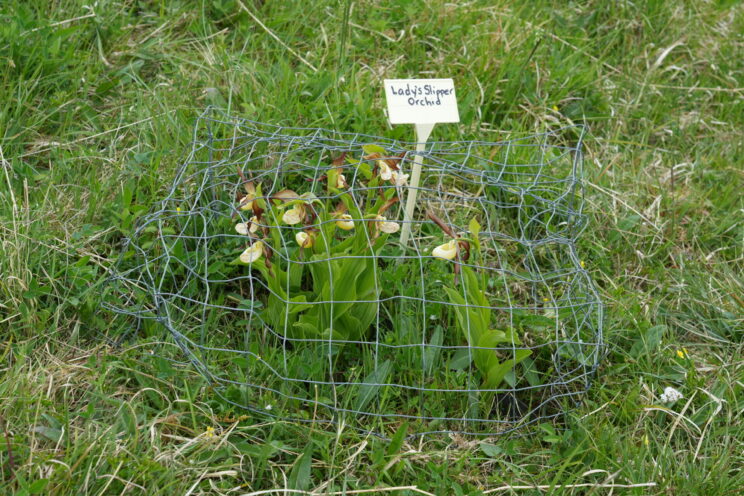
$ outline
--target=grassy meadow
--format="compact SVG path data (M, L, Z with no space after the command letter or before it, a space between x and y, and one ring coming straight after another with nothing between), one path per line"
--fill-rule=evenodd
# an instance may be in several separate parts
M6 0L0 4L0 435L0 494L288 495L293 494L465 495L508 494L736 495L744 488L744 29L744 4L737 1L443 1L271 2L244 0L99 0ZM259 419L220 400L196 369L169 367L152 355L173 349L167 334L143 336L100 306L107 275L138 219L164 196L191 143L195 119L209 104L246 118L278 125L324 128L411 140L411 126L388 126L381 79L454 77L462 123L435 127L432 140L499 139L585 123L584 195L588 223L577 248L603 299L606 356L583 403L566 415L514 436L485 438L451 435L385 441L345 428ZM672 405L661 402L660 393L671 385L685 396Z

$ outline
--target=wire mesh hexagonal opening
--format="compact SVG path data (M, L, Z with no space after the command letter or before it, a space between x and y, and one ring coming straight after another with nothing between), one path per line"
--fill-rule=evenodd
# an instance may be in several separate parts
M582 228L581 141L584 128L573 126L505 141L432 142L418 155L414 144L357 134L273 126L232 117L210 109L197 120L191 153L180 168L168 195L140 221L112 273L109 308L161 328L226 401L261 415L310 422L338 423L385 435L407 420L409 433L452 432L490 435L507 432L566 412L588 388L601 353L602 305L574 244ZM422 164L415 211L409 220L404 214L413 162ZM408 229L411 237L404 245L399 238Z

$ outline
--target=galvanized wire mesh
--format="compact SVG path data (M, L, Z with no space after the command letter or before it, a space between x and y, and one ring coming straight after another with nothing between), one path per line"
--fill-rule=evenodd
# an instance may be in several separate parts
M399 241L407 186L403 176L412 166L415 145L373 136L274 126L237 118L209 109L197 120L192 148L165 198L140 221L112 272L108 309L136 318L140 329L163 330L224 400L257 415L307 422L336 423L387 436L407 420L409 435L442 432L495 435L565 413L587 390L602 352L602 304L574 246L585 220L582 211L582 126L572 126L505 141L430 142L420 158L423 169L416 211L410 222L412 237L404 248ZM264 248L252 252L258 261L236 262L241 254L250 253L260 240ZM456 252L452 260L431 255L435 247ZM298 223L284 222L293 207L303 215ZM309 236L314 246L301 247L298 236ZM354 228L338 229L341 220Z

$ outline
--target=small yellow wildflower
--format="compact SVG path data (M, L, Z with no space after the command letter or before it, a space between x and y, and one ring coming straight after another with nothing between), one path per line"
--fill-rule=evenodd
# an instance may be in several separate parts
M580 264L580 265L583 270L586 266L585 262L582 260L581 259Z
M680 349L676 351L677 356L681 359L684 359L689 357L689 355L685 347Z
M211 439L215 437L215 429L212 427L210 426L209 425L203 435L204 438L207 439Z

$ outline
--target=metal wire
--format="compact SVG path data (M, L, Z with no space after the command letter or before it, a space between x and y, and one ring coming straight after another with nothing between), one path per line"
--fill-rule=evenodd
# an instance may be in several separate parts
M178 171L168 194L140 219L112 271L105 307L136 320L136 328L164 329L192 365L210 381L218 395L233 405L266 417L349 426L385 437L407 420L409 437L439 432L487 435L503 434L562 414L576 405L589 386L602 354L602 304L574 244L584 227L582 173L582 126L571 126L505 141L430 142L422 155L422 177L409 247L401 247L393 233L378 252L371 249L378 231L374 219L353 217L356 229L363 229L370 249L362 253L308 257L294 242L296 232L312 229L322 247L342 243L344 238L323 227L336 219L313 219L310 225L294 226L271 221L282 216L276 194L291 185L298 193L313 193L322 204L340 204L343 195L361 213L382 195L402 196L407 187L372 182L350 161L342 166L349 185L338 192L324 187L334 159L343 153L366 163L363 145L376 144L398 159L401 172L411 169L415 144L358 134L269 125L230 116L210 107L197 119L190 153ZM300 291L287 280L281 295L258 270L230 263L254 240L235 232L234 223L250 222L251 212L241 210L236 199L246 187L237 170L260 187L266 209L258 223L274 268L302 274ZM291 316L311 311L298 302L315 289L307 273L327 270L330 298L313 300L309 306L329 313L329 327L308 335L289 324ZM472 239L468 221L474 217L480 225L481 258L441 260L431 256L432 248L449 240L432 219L436 218L456 235ZM368 297L336 294L334 270L357 263L372 268L372 282L367 284ZM362 311L374 307L374 315L368 327L342 336L335 313ZM473 317L488 314L493 329L512 337L495 343L472 343ZM495 362L511 364L503 378L488 385L486 379ZM388 222L403 223L403 208L399 202L385 212ZM471 292L465 272L476 274L482 286ZM271 305L284 304L283 317L270 316Z

